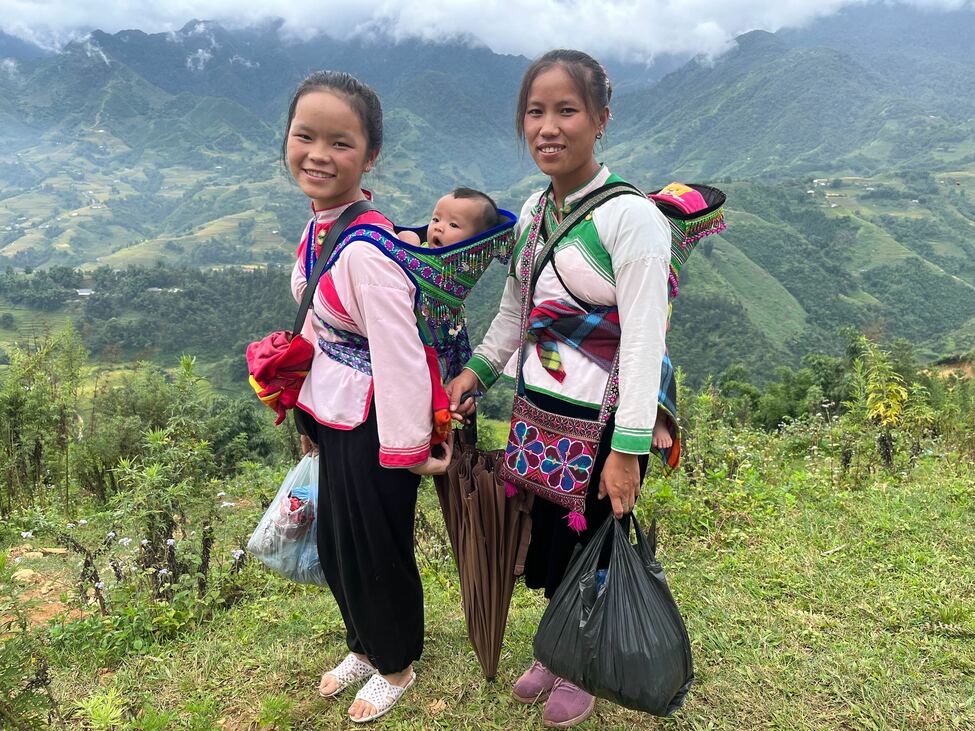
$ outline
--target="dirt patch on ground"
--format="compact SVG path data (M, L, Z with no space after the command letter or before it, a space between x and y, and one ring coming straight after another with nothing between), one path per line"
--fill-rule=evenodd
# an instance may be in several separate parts
M20 604L25 605L28 622L32 628L46 624L52 619L60 616L65 621L74 621L85 617L86 613L79 609L71 607L60 601L59 595L62 590L53 591L48 584L22 592L20 596Z
M935 366L935 370L941 377L946 377L960 372L965 378L975 378L975 365L969 362L959 362L959 363L939 365Z
M55 617L62 616L65 621L74 621L86 616L85 612L60 601L63 595L74 595L78 588L63 576L51 573L43 569L37 570L30 567L38 565L34 561L52 555L64 554L66 549L41 547L34 547L30 543L11 548L9 555L16 565L12 578L20 590L17 602L23 609L31 628L43 625ZM0 625L13 620L13 614L0 615Z
M944 378L960 374L964 378L975 378L975 363L971 363L967 361L960 361L953 363L940 363L931 367L929 372L933 372Z

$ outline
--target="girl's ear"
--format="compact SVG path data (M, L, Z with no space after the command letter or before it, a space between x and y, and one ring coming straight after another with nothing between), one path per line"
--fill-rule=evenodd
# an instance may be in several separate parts
M379 154L379 149L369 153L366 160L364 167L364 172L370 172L373 168L377 159Z

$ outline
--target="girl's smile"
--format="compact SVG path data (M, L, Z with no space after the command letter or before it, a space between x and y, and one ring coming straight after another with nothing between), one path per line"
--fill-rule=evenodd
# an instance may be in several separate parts
M287 158L290 171L301 189L314 203L316 210L332 208L361 198L361 176L372 168L376 154L369 154L367 138L358 115L341 95L324 89L303 94L297 102L287 141Z

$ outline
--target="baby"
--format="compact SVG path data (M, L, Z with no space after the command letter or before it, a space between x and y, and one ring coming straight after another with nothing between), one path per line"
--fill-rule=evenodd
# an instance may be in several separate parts
M483 192L464 187L459 187L437 201L427 228L427 246L431 248L443 247L469 239L497 225L499 220L498 210L493 200ZM402 231L397 234L399 239L412 245L422 245L419 237L414 231Z

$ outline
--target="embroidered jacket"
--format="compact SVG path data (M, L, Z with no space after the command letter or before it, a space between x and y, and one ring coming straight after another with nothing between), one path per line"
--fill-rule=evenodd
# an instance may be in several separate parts
M620 390L612 448L623 453L642 454L650 453L665 342L671 231L667 220L651 201L639 195L621 195L606 202L572 228L557 246L553 258L566 287L561 284L550 261L541 272L536 285L533 306L550 300L576 301L573 294L593 305L618 306L620 325ZM515 377L520 336L520 281L516 266L508 277L498 313L467 366L487 388L501 376ZM523 372L527 388L568 402L599 408L608 377L608 372L574 348L559 348L565 378L560 382L544 368L535 347L527 347ZM563 216L596 187L621 180L603 166L591 181L565 198ZM514 261L518 261L541 190L527 199L519 218ZM547 223L547 231L552 232L558 225L553 216Z
M297 405L325 426L349 430L364 422L374 398L380 444L379 461L385 467L406 468L420 464L428 458L432 431L431 388L425 354L418 334L414 309L415 287L400 267L368 243L351 243L321 279L301 335L316 346L312 366L300 392ZM339 338L326 325L368 338L371 363L371 375L327 356L318 345L319 341L336 342ZM303 240L292 275L291 288L296 301L300 301L306 286L305 244ZM327 231L348 204L315 212L316 237L320 230ZM367 212L355 220L354 224L371 224L392 230L392 224L378 212Z

